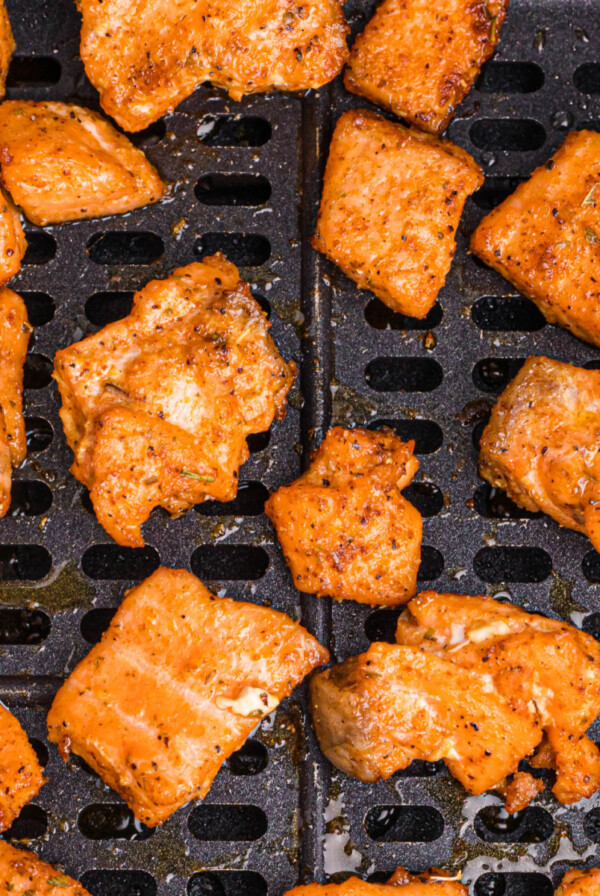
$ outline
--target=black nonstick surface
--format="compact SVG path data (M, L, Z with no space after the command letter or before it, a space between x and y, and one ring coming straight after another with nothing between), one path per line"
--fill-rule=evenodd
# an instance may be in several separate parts
M317 93L255 97L235 104L222 92L205 85L166 118L134 139L174 186L172 199L129 215L40 229L28 225L29 251L14 287L25 297L35 330L25 371L29 458L17 472L11 513L0 522L0 698L22 720L47 766L48 783L7 834L64 867L96 896L275 896L300 881L338 879L353 873L382 880L399 862L416 871L432 865L461 869L475 896L547 896L570 864L594 865L600 841L600 799L566 809L546 793L512 820L503 815L498 796L468 797L440 764L418 764L375 787L344 777L324 761L313 739L301 688L222 770L205 801L185 807L154 833L135 822L124 804L76 757L66 767L45 739L45 714L58 685L104 630L125 589L162 564L191 569L218 592L276 607L303 621L339 660L393 634L396 613L297 594L262 507L267 493L296 475L330 424L378 426L385 422L415 441L422 468L408 494L425 516L421 586L508 597L522 606L573 622L600 637L600 559L585 538L519 510L477 478L475 444L492 402L528 354L541 354L583 365L600 366L600 352L545 322L503 279L467 254L467 238L479 219L554 151L571 128L600 128L600 3L513 0L498 50L447 132L485 167L486 184L466 205L456 259L438 303L424 323L393 314L310 249L329 137L339 113L361 103L337 82ZM271 315L272 333L283 355L301 365L301 381L285 421L252 440L252 458L242 470L240 494L234 505L206 505L173 523L159 510L145 527L147 548L133 551L115 546L94 519L84 490L67 471L71 460L59 422L57 389L49 378L54 351L128 312L133 290L219 248L238 264ZM6 0L19 48L9 76L8 98L72 100L97 108L97 95L85 77L78 55L79 18L72 0ZM372 4L350 0L345 9L355 31L363 28Z

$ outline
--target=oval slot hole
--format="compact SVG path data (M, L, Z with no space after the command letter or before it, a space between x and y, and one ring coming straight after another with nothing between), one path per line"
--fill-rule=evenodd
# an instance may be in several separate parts
M444 557L438 550L431 546L423 545L421 553L421 562L417 578L418 582L428 582L433 581L440 577L444 570Z
M480 549L474 557L474 569L479 578L488 583L518 582L523 583L535 583L544 581L551 574L552 564L550 556L542 548L528 547L492 547Z
M435 453L443 445L443 433L441 428L436 422L420 419L378 419L368 424L367 428L371 430L379 430L385 427L391 429L404 441L415 441L415 453L426 455Z
M41 292L21 292L20 294L26 305L29 322L35 327L43 326L48 323L53 319L55 312L55 304L53 299L48 294Z
M26 805L10 827L2 835L4 839L25 840L30 840L40 838L46 833L48 825L47 813L40 807L36 805Z
M213 147L251 147L262 146L271 138L272 132L271 124L265 119L257 116L222 115L224 116L206 116L199 124L197 130L198 136L205 145Z
M226 764L231 774L238 776L253 776L258 774L266 769L268 762L268 752L265 746L259 741L255 739L251 739L245 742L243 747L233 753L228 759Z
M472 199L476 206L483 210L488 211L494 208L498 205L514 192L524 179L519 177L486 177L485 182L481 188L472 195Z
M195 549L191 558L191 568L193 573L201 579L225 581L232 580L257 580L265 576L269 563L269 556L263 548L247 545L202 545Z
M30 742L36 754L36 756L42 768L45 768L49 761L49 752L47 746L43 742L31 737Z
M24 368L24 374L23 383L24 389L41 389L47 387L52 380L53 365L51 360L45 355L38 353L29 353L26 357Z
M364 315L368 324L375 329L380 331L387 330L399 331L414 330L429 330L439 325L443 316L443 311L440 304L436 303L424 319L420 319L395 312L378 299L371 299L365 307Z
M155 548L147 546L143 548L132 548L124 547L114 544L99 544L88 548L83 555L81 562L82 571L89 577L95 580L135 580L144 579L156 570L160 564L160 558Z
M134 841L147 839L153 834L153 830L136 819L130 809L123 805L117 804L92 804L81 811L78 818L78 825L80 832L89 840L110 840L114 839Z
M503 873L485 873L477 879L474 889L475 896L553 896L554 890L551 880L542 874L521 872Z
M444 505L444 501L442 492L434 483L426 482L414 482L402 492L403 496L421 513L423 517L428 518L435 516L441 511Z
M582 628L585 632L600 641L600 613L593 613L586 617L583 623Z
M398 619L401 610L397 608L381 608L370 613L366 619L364 627L367 638L372 642L383 642L392 644L396 643L396 631Z
M534 519L540 517L540 513L531 512L521 508L514 502L500 489L491 487L487 482L476 489L474 496L474 506L477 513L487 519Z
M532 332L542 329L546 322L544 317L534 303L522 296L484 296L476 301L473 306L471 312L472 319L476 326L485 331Z
M591 584L600 584L600 555L594 550L589 550L584 556L582 562L582 570L585 577Z
M269 496L268 488L258 482L249 482L240 484L236 498L229 502L206 501L196 506L196 510L202 515L211 517L228 515L237 516L256 516L263 513L265 503Z
M0 581L37 581L43 579L50 573L52 565L52 558L47 549L39 545L0 545Z
M93 295L86 301L85 308L86 317L94 326L103 327L109 324L122 319L130 314L133 304L134 292L100 292Z
M160 119L141 131L131 134L127 134L128 138L134 145L140 149L145 150L149 149L161 142L164 138L166 134L166 124L164 120Z
M84 888L93 896L156 896L157 890L157 884L149 873L137 870L133 871L93 870L83 874L81 881Z
M88 256L93 262L103 265L147 265L155 262L164 254L164 245L160 236L149 231L127 232L113 231L115 232L97 233L88 240L87 247Z
M53 437L53 429L50 423L43 418L34 416L25 418L27 446L28 452L34 453L44 451L52 443Z
M529 807L519 812L509 815L503 806L491 805L483 808L475 817L474 828L476 833L484 842L527 843L539 843L548 839L553 835L554 827L552 818L547 811L539 807Z
M375 806L367 813L364 826L369 837L373 840L387 842L432 842L441 837L444 829L444 823L441 813L433 807L427 806L388 806Z
M268 179L262 175L240 174L207 174L198 180L195 189L195 195L202 204L213 206L233 206L250 207L263 205L268 201L271 195L271 185Z
M46 513L52 505L52 492L46 484L37 480L17 480L12 482L11 499L9 514L13 517L36 516Z
M433 359L419 358L380 357L368 363L365 372L365 380L372 390L383 392L427 392L432 391L440 385L443 379L443 372L439 363Z
M266 449L270 442L270 438L271 434L269 430L263 432L251 434L246 439L249 451L253 454L258 453Z
M197 259L201 260L220 251L234 264L239 267L251 267L263 265L271 256L271 245L267 238L258 234L232 233L220 233L212 232L203 235L195 244L194 252Z
M544 85L544 72L537 64L530 62L490 61L483 66L481 73L476 82L476 89L486 93L521 94L534 93Z
M61 66L58 60L48 57L32 57L14 56L11 61L6 82L6 88L41 88L50 86L58 83L61 76Z
M57 246L56 242L53 236L47 232L37 231L27 231L25 235L27 243L27 248L22 261L22 265L42 265L47 263L55 257Z
M472 142L479 150L496 151L530 152L540 148L544 145L546 138L546 133L541 124L536 121L528 119L497 119L485 118L472 123L469 134Z
M189 880L187 890L188 896L267 896L268 888L266 880L259 873L252 871L204 871L193 875Z
M472 374L474 385L482 391L495 394L501 392L516 375L524 363L525 358L484 358L474 366Z
M102 636L109 626L117 610L116 606L108 608L97 608L87 612L83 617L80 624L80 630L83 638L90 644L96 644L101 640Z
M600 63L584 63L575 70L573 78L574 84L577 90L583 93L595 95L600 93Z
M50 631L50 619L43 611L23 608L0 608L0 645L36 645L41 643L47 638Z
M444 764L442 760L435 762L429 762L421 760L415 760L406 768L395 773L395 777L400 778L410 778L433 777L444 770Z
M251 805L225 805L213 804L196 806L192 811L188 819L188 826L191 833L196 839L206 841L256 841L266 833L268 826L267 816L261 808Z

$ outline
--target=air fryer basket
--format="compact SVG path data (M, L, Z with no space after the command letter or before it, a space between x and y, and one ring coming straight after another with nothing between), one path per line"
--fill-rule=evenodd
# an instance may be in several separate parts
M462 869L476 896L549 896L567 866L594 864L600 839L600 799L579 808L560 807L548 791L517 817L507 819L496 796L467 797L441 764L420 763L374 787L343 776L323 760L310 729L302 688L224 767L205 801L185 807L154 833L135 822L123 803L76 757L65 766L45 740L45 713L60 682L99 637L125 589L161 564L191 569L218 592L268 605L301 619L339 660L393 634L395 612L298 595L262 508L267 492L296 476L329 425L393 425L404 438L414 438L422 469L408 494L426 517L421 584L441 590L505 595L529 609L564 618L600 637L600 559L587 540L540 516L523 513L477 478L475 444L493 401L527 355L542 354L583 365L600 366L600 352L545 323L534 307L466 252L468 236L481 216L552 153L572 127L600 128L600 4L591 0L513 0L499 48L448 131L485 167L486 184L466 205L456 259L438 304L423 323L400 317L357 287L307 245L313 231L329 137L340 112L361 102L337 83L305 97L277 94L232 103L222 91L203 85L170 116L134 138L174 187L172 199L129 215L28 231L29 251L14 287L25 297L35 329L25 372L30 457L16 474L12 512L0 524L0 697L24 723L46 764L49 782L8 833L56 864L63 864L96 896L277 896L299 881L339 879L352 872L382 880L399 862L416 871L432 865ZM145 529L147 548L133 551L116 547L96 522L84 490L67 471L71 460L58 418L58 393L49 376L55 351L127 313L135 288L218 249L239 265L271 317L273 335L283 355L299 363L302 378L285 421L251 440L252 456L242 472L243 485L235 505L206 505L175 522L156 511ZM97 95L85 77L78 55L79 18L72 0L6 0L18 46L9 81L9 98L74 100L97 109ZM351 0L345 7L354 31L363 28L373 4Z

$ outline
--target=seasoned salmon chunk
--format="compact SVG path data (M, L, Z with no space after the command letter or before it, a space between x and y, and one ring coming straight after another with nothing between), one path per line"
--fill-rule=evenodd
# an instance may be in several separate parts
M15 43L7 11L5 5L4 0L0 0L0 100L5 96L5 85L11 60L15 47Z
M573 803L600 790L600 751L585 733L600 712L600 644L590 636L565 623L530 614L517 607L487 598L426 592L411 601L398 622L397 645L374 643L365 653L314 675L310 684L312 713L318 738L326 755L336 766L366 782L386 778L416 758L432 761L443 759L453 775L474 795L492 788L505 792L511 812L522 807L541 790L539 784L516 775L519 763L539 747L545 758L537 766L555 768L557 776L553 791L560 803Z
M295 366L284 362L269 335L269 322L234 265L219 254L175 271L168 279L153 281L135 295L133 310L129 315L55 355L55 375L63 402L61 413L67 440L76 457L71 472L88 487L98 520L120 545L143 546L141 527L155 506L162 506L175 517L208 498L229 502L237 494L239 468L249 455L245 437L268 429L275 418L285 417L286 396L294 380Z
M600 436L600 371L584 369L543 357L530 357L496 402L480 443L479 473L493 486L504 489L518 505L530 511L543 511L564 526L587 535L600 551L600 458L597 453Z
M78 754L126 801L138 819L151 826L159 824L190 800L204 798L223 762L242 745L257 724L275 708L313 668L328 661L328 652L299 625L280 612L256 605L214 596L189 572L162 568L129 592L101 641L76 668L59 691L48 716L49 736L65 758L70 750Z
M18 720L0 703L0 832L7 830L18 816L25 805L35 797L44 783L42 771L35 752ZM0 883L3 874L0 869Z
M398 888L402 888L402 896L467 896L468 892L467 888L446 872L436 869L416 875L410 874L400 866L386 884L369 883L353 876L341 883L330 883L325 885L314 883L297 887L288 892L285 896L394 896Z
M345 75L345 86L350 90L387 109L419 128L438 135L446 129L457 107L472 87L483 63L492 55L500 37L500 30L508 8L507 0L383 0L365 29L355 41Z
M530 179L518 187L515 192L485 217L474 232L471 241L471 250L535 303L549 323L558 323L579 338L600 346L600 281L598 277L600 262L600 134L592 131L571 132L551 160L534 171Z
M560 886L555 892L555 896L600 896L600 869L596 868L585 870L574 869L567 871Z
M370 604L394 605L404 603L415 594L422 533L421 514L401 495L401 490L410 484L420 464L413 454L414 442L404 443L391 431L346 430L337 427L329 431L306 472L295 482L279 488L266 502L265 511L273 523L296 586L300 591Z
M21 262L27 248L27 244L21 222L20 214L7 194L0 187L0 288L9 282L19 271L21 267Z
M33 224L43 225L123 213L159 200L165 195L166 186L142 152L97 113L75 105L59 102L37 102L20 100L3 102L0 106L0 168L2 183Z
M360 288L369 289L395 311L418 318L426 317L444 283L456 248L455 236L466 198L483 183L482 171L466 151L450 143L390 122L377 115L360 110L343 113L336 126L330 147L317 226L312 245L338 265Z
M34 853L15 848L0 839L0 893L10 892L13 896L80 896L91 896L79 883L40 859Z
M26 456L26 442L25 423L23 415L23 386L24 366L30 334L32 330L28 320L26 308L22 298L4 286L0 291L0 517L5 515L10 505L12 468L20 465Z
M341 70L348 56L346 41L347 27L339 0L306 0L299 6L289 0L258 0L250 5L224 0L114 0L77 0L82 15L81 54L88 77L98 90L103 108L126 130L135 131L145 128L190 95L200 83L208 80L228 90L233 99L274 88L285 90L300 90L319 87L333 79Z

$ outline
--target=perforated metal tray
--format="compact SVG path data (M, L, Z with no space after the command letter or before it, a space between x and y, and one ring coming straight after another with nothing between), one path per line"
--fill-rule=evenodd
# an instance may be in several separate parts
M476 896L549 894L567 866L594 863L600 838L600 800L565 809L546 793L512 822L503 818L497 797L469 798L441 766L422 763L376 787L343 776L323 761L306 719L304 690L290 699L221 772L204 803L184 808L152 835L134 822L122 802L75 758L66 767L45 741L45 713L59 683L99 636L127 586L163 564L190 568L221 593L274 606L303 621L339 660L393 633L394 612L298 595L262 509L266 491L292 479L331 423L375 426L390 421L405 438L416 438L422 469L409 494L426 516L421 582L441 590L506 594L523 606L569 620L600 636L600 559L587 540L542 517L523 514L477 478L475 441L495 397L527 354L541 353L580 364L600 365L599 351L544 323L532 305L514 294L506 282L466 253L467 237L483 213L551 154L571 127L600 127L600 4L588 0L513 0L498 52L455 118L448 135L475 155L487 173L486 185L466 206L456 259L438 304L424 324L394 315L310 249L329 137L339 113L358 102L337 83L305 97L276 94L233 103L220 91L203 86L173 114L135 139L175 188L172 200L125 216L29 231L30 250L14 287L26 296L35 330L27 365L28 460L17 473L13 509L0 524L0 697L19 716L47 762L48 783L11 831L51 862L63 864L97 896L278 896L299 881L336 879L351 872L382 877L400 862L417 871L433 864L464 870ZM254 441L240 496L234 507L202 508L175 522L156 511L145 529L148 548L131 553L115 546L96 522L82 488L67 472L70 458L58 419L58 396L50 377L53 352L128 311L132 290L218 248L226 251L271 310L272 332L281 352L301 365L302 379L285 421ZM78 54L79 20L72 0L6 0L18 44L8 96L75 100L97 108L97 96L85 78ZM351 0L345 8L355 31L363 27L373 4Z

